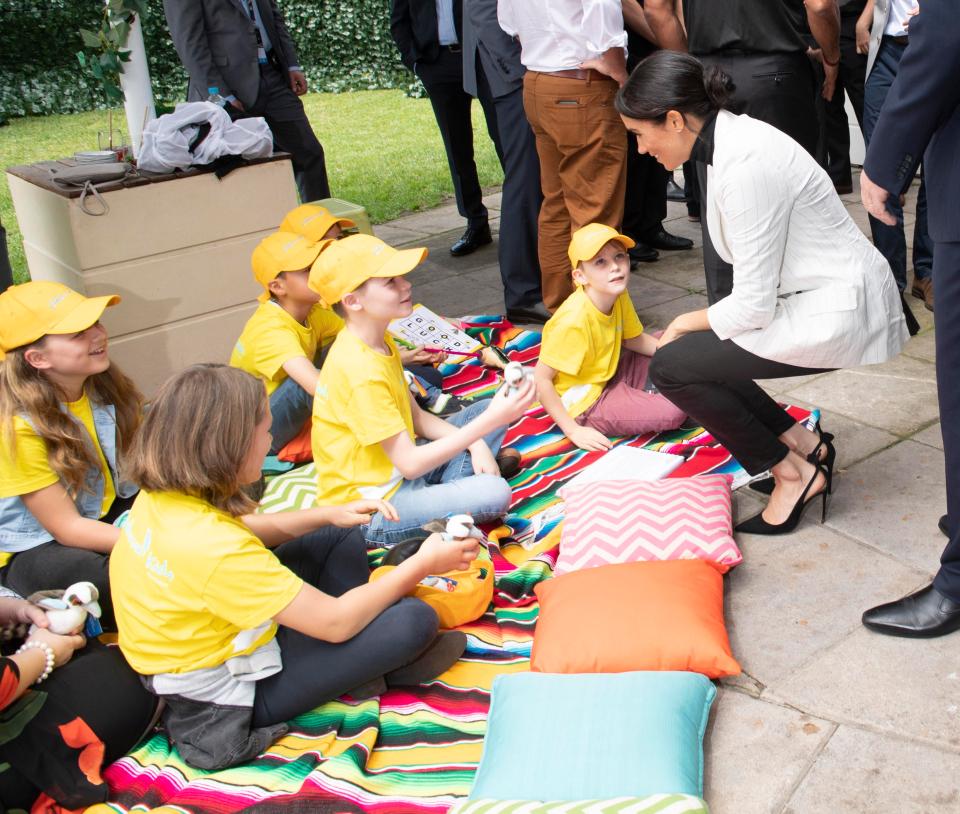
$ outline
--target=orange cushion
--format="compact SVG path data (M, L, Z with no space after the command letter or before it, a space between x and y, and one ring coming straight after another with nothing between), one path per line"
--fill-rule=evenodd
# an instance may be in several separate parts
M544 581L534 588L541 605L532 651L531 669L538 672L561 673L610 673L652 670L693 671L713 678L738 674L741 669L731 653L723 616L723 577L714 565L701 559L617 564L578 571Z
M312 420L308 419L297 436L292 439L278 452L277 456L280 460L289 462L298 463L308 462L313 460L312 453L311 440Z

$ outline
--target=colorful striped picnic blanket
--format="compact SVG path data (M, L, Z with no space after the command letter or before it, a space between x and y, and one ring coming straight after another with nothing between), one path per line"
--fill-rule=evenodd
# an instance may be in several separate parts
M253 762L224 771L206 772L186 766L160 732L105 771L114 802L100 811L229 812L381 812L385 814L444 812L469 791L481 755L492 682L498 673L527 671L538 606L533 590L536 584L551 575L559 542L560 505L556 490L600 455L573 448L538 406L509 429L505 443L522 450L524 468L513 480L513 505L503 524L489 530L497 585L491 609L477 621L461 628L468 636L468 652L452 669L423 688L390 690L378 699L359 702L344 697L294 719L289 733ZM743 473L736 461L701 428L619 440L623 444L681 454L686 460L670 477L686 477L709 473ZM497 317L474 317L469 330L477 338L505 349L512 360L533 364L539 351L539 333L517 330ZM273 478L261 503L264 511L280 511L312 504L315 472L310 465ZM474 363L444 366L445 389L462 396L491 396L500 382L496 372ZM798 419L808 418L808 410L789 408ZM378 561L383 551L370 551L371 564Z

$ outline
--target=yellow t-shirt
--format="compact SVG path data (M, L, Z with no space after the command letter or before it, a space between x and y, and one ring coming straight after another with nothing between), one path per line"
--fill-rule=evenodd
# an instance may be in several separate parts
M304 582L283 565L240 520L218 510L202 500L179 493L149 493L141 489L110 558L109 575L121 649L131 666L140 674L178 673L216 666L235 656L248 654L270 641L277 631L274 617L296 597Z
M643 332L643 328L627 291L618 297L610 314L603 314L594 304L579 285L576 290L564 301L544 327L539 358L542 362L557 371L555 387L571 417L579 416L598 399L605 385L615 375L619 362L623 341L637 337Z
M264 381L269 396L288 377L282 366L291 359L305 357L313 362L317 349L331 342L343 326L343 320L332 311L319 305L314 306L308 315L305 325L298 322L276 302L268 301L260 305L247 322L231 354L230 365L242 369Z
M58 482L60 478L50 466L47 455L46 444L26 420L16 415L13 419L15 449L10 449L4 432L0 432L0 498L19 496L39 490ZM104 516L110 509L116 496L115 485L95 430L92 407L85 393L80 400L64 404L70 413L82 423L93 442L104 477L104 492L100 517Z
M321 371L314 399L312 426L312 450L318 476L317 504L336 505L360 498L388 498L401 484L402 478L379 443L403 431L414 437L410 398L398 352L394 344L388 341L390 355L384 355L371 348L348 330L343 330L333 344Z

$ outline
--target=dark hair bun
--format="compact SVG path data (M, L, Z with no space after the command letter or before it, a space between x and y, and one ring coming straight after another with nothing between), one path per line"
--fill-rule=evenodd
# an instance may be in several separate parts
M715 65L704 69L703 83L706 93L710 101L715 108L724 108L735 89L735 86L730 76L720 68Z

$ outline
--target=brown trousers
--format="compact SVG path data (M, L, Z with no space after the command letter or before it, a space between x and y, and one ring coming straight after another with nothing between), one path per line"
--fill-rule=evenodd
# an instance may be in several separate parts
M544 198L540 212L538 249L542 278L543 301L549 310L554 311L573 290L570 262L567 253L572 232L589 223L600 222L619 229L623 214L626 173L627 133L614 106L617 82L604 78L581 80L528 71L524 80L524 109L535 136L541 171L541 184Z

